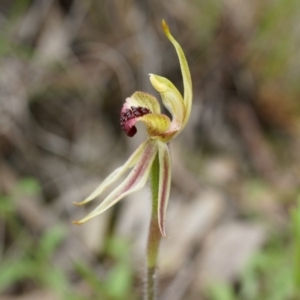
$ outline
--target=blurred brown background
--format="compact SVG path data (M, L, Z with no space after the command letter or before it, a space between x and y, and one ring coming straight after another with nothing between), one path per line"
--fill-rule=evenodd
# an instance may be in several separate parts
M300 156L299 126L300 116L300 50L300 2L296 0L253 1L241 0L175 0L171 1L123 0L0 0L0 299L79 299L141 299L146 235L150 213L150 197L147 188L131 196L99 217L81 226L72 225L71 221L80 219L95 206L102 198L86 208L75 207L72 203L83 199L115 168L123 163L146 136L141 125L135 138L129 138L120 130L119 121L120 110L125 98L138 89L157 96L150 84L147 74L152 73L167 77L182 91L182 79L175 51L161 31L161 19L166 19L173 34L182 46L189 62L193 81L194 101L190 122L184 132L171 144L173 173L171 196L168 209L167 233L170 238L164 240L160 252L159 299L255 300L262 299L300 299L298 285L300 276L297 266L300 250L296 200L299 194Z

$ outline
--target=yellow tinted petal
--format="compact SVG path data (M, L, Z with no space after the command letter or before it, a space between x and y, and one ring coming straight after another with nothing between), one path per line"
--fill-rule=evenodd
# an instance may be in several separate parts
M164 135L169 128L171 123L169 118L166 115L162 114L147 114L137 119L142 122L146 125L147 131L150 137L154 137L159 136L164 137Z
M183 122L185 113L185 110L183 100L181 95L177 88L175 87L171 81L163 77L157 75L151 74L150 75L150 80L153 86L160 94L164 105L169 111L172 115L173 118L172 123L173 121L178 124L179 124L180 127Z
M183 127L185 126L189 118L191 110L192 102L192 84L191 77L188 64L184 53L181 47L171 34L168 26L164 19L163 21L162 19L162 25L164 32L167 37L171 42L175 48L176 51L179 59L182 75L183 79L184 91L184 98L185 114L184 118Z
M160 112L160 107L159 103L155 97L147 93L137 91L130 97L126 99L126 102L131 106L148 108L152 113L156 113L159 114Z

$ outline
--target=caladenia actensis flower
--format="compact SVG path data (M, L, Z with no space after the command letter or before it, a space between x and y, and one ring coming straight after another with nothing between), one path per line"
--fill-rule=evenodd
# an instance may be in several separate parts
M81 224L102 213L116 203L128 195L143 188L149 177L151 181L152 199L152 212L149 230L147 249L147 259L146 286L144 295L146 300L155 299L156 265L160 236L166 236L165 225L166 211L169 197L171 181L171 162L168 144L174 138L183 130L186 125L190 115L192 102L192 83L188 65L183 51L181 47L171 34L165 21L163 19L162 26L165 34L174 46L178 56L183 79L184 93L183 97L176 87L166 78L152 74L150 74L150 80L154 88L160 93L164 106L168 109L172 116L172 120L166 115L161 113L160 106L156 98L144 92L135 92L131 97L127 98L122 108L120 121L121 127L126 133L130 137L134 136L137 130L135 124L139 121L145 124L149 137L144 141L125 163L106 178L94 192L83 201L76 204L83 205L93 200L128 171L132 169L124 181L118 186L104 199L102 203L83 219L74 223Z
M143 188L149 178L154 162L158 161L158 178L157 195L153 195L157 198L157 219L160 232L162 236L166 236L165 226L166 212L169 197L171 180L171 165L170 154L168 143L178 135L184 128L189 120L192 102L192 83L189 68L183 51L181 47L171 34L168 26L163 19L162 27L165 34L175 48L178 56L183 80L184 93L183 97L174 84L167 79L158 75L150 74L150 80L152 85L160 94L164 105L172 115L172 120L166 115L161 113L160 105L155 97L143 92L135 92L132 96L127 98L122 108L120 121L121 127L126 133L130 137L134 136L137 130L135 124L139 121L145 124L149 137L145 140L124 164L113 172L83 201L75 204L79 205L83 205L93 200L106 190L107 188L121 177L130 169L131 171L122 183L118 186L104 199L102 203L84 218L73 223L77 224L81 224L102 213L128 195Z

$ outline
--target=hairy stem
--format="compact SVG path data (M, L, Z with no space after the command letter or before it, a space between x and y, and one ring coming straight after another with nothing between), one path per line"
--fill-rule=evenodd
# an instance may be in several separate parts
M156 300L157 278L156 272L157 270L157 261L159 245L161 234L159 229L157 212L158 210L158 196L159 174L159 165L158 154L153 163L151 171L151 180L152 202L152 210L148 236L147 249L147 258L146 281L146 285L144 297L145 300Z

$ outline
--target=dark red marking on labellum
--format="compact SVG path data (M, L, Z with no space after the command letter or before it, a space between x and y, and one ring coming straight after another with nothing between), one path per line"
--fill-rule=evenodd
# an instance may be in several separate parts
M121 127L126 133L129 137L133 137L136 134L137 130L135 126L133 125L135 124L134 119L150 113L152 112L148 109L144 107L134 107L133 105L133 107L125 109L126 110L121 112L120 123ZM129 122L132 120L133 120L133 122Z

